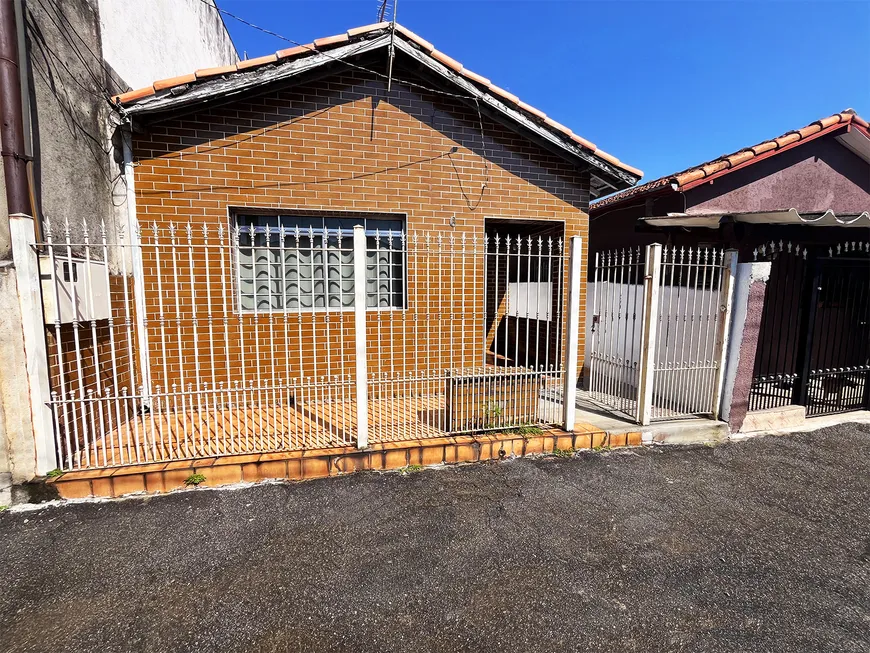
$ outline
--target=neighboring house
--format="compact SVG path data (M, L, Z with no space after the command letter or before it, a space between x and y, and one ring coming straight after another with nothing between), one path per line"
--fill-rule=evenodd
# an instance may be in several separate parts
M102 225L114 236L118 221L127 222L126 193L121 139L114 139L118 118L111 105L111 97L154 77L178 74L182 68L233 64L239 59L215 6L201 0L150 0L146 2L125 2L117 0L2 0L3 24L6 34L3 64L8 74L0 84L6 121L11 114L21 116L20 142L2 142L6 167L18 168L27 181L17 199L4 206L12 188L6 184L13 169L0 177L2 213L0 217L0 310L4 315L0 346L0 405L0 479L28 480L39 466L34 449L34 429L25 370L22 321L11 251L9 212L35 216L37 235L46 221L58 224L69 219L74 240L79 239L85 225L96 234Z
M757 320L755 332L731 333L742 346L740 369L733 370L736 393L725 412L734 430L741 427L747 410L787 410L800 405L811 415L867 408L870 403L870 297L870 132L866 121L849 109L775 138L612 195L590 206L590 260L606 261L608 250L628 250L643 258L646 245L661 242L675 261L685 252L702 252L714 248L736 248L741 262L769 262L767 288L756 283L748 307L750 320ZM600 300L590 312L596 322L607 309ZM689 276L682 286L693 283Z
M86 285L102 284L104 300L80 285L85 314L48 325L60 465L65 469L414 440L527 425L562 423L561 392L572 371L568 351L582 362L583 341L569 343L568 323L583 310L569 311L569 263L582 268L576 238L587 239L589 200L636 183L642 174L398 25L379 23L254 59L165 79L114 98L123 129L133 134L129 171L136 191L130 230L105 247L94 232L89 243L65 244L62 225L55 225L46 246L56 265L78 257ZM70 282L62 280L46 291L59 305ZM583 296L582 274L572 291Z

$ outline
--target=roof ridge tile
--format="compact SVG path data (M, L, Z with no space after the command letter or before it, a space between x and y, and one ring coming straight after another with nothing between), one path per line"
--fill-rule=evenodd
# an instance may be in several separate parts
M127 104L173 88L241 71L247 71L325 50L371 33L389 28L393 23L380 22L349 29L343 33L316 39L311 43L279 50L273 54L240 61L231 65L204 68L188 74L157 81L151 86L118 94L112 99L119 104ZM547 126L609 163L634 175L642 176L642 171L624 163L614 156L598 149L595 144L573 133L571 129L552 119L545 113L523 101L516 95L494 84L487 78L464 67L462 63L435 48L433 44L396 22L394 33L398 33L421 48L426 54L465 78L479 85L502 100L510 103L539 120Z
M592 210L609 205L665 187L671 183L675 183L681 187L704 178L732 170L762 155L782 149L827 130L847 124L856 124L867 130L870 125L852 110L848 109L833 115L819 119L800 129L789 131L782 135L719 157L712 160L648 182L611 195L590 205Z

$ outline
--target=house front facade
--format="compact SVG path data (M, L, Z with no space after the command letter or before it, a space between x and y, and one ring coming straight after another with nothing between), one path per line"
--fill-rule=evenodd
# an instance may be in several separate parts
M116 97L125 128L130 221L113 243L100 233L65 236L63 226L54 225L47 247L60 280L47 290L61 301L70 284L64 263L79 271L82 312L47 330L55 391L53 406L64 469L98 467L400 441L561 422L565 378L583 357L582 337L569 343L571 262L579 274L572 290L583 306L583 256L571 243L588 238L588 202L609 190L630 187L642 174L397 25L384 22L224 68L201 70ZM97 277L105 291L96 299Z

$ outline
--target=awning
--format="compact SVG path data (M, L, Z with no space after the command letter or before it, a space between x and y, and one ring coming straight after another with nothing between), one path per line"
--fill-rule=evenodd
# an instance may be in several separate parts
M837 215L832 209L821 212L798 212L795 208L785 210L757 212L696 214L674 213L663 216L640 218L646 224L664 227L684 227L717 228L724 221L732 220L738 222L761 224L803 224L815 226L830 226L870 228L870 210L859 213Z

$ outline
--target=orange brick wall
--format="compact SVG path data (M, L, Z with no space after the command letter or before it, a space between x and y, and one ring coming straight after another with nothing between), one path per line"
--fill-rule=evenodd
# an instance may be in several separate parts
M164 241L169 223L193 223L193 284L187 253L179 250L175 271L163 248L159 263L153 248L143 248L153 384L239 381L244 358L245 378L265 381L314 374L351 374L353 367L352 313L240 314L223 304L226 288L235 289L234 272L227 256L221 261L218 248L210 249L208 265L204 257L202 225L209 229L209 243L217 244L216 225L231 226L231 210L251 207L303 211L343 211L404 214L408 231L434 231L457 240L441 247L457 247L462 235L483 237L485 218L546 220L564 224L565 236L588 236L589 175L484 117L482 133L477 112L453 98L418 93L395 85L389 97L381 80L353 73L147 125L134 139L137 209L147 243L155 223ZM407 261L408 311L368 312L369 371L387 373L482 365L486 326L483 319L485 266L481 255L440 259L422 252ZM177 291L173 283L179 272L182 283ZM183 229L175 237L187 243Z

